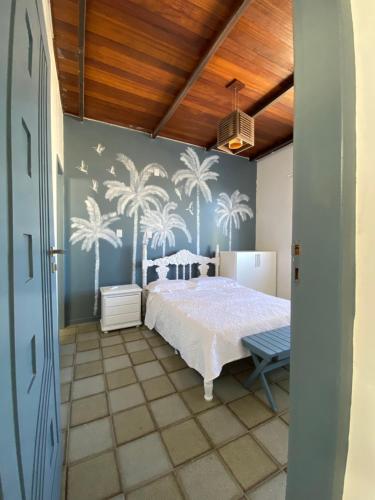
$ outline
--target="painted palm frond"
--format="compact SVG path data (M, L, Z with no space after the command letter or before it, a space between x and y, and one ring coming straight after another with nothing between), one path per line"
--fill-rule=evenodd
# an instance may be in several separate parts
M196 190L196 210L197 232L197 254L200 254L200 194L202 194L205 201L210 203L212 199L211 191L207 183L209 181L217 181L219 174L210 170L213 165L219 162L219 155L213 155L204 159L202 163L201 163L197 154L193 148L189 147L180 155L180 160L185 164L187 168L177 170L172 177L172 181L176 186L180 183L184 183L184 191L187 196L190 197L194 189Z
M88 215L88 220L76 217L71 217L71 227L73 231L70 238L70 243L73 245L82 241L81 250L89 252L94 244L95 250L95 287L94 310L94 316L97 315L98 304L99 282L100 257L99 252L99 239L105 240L115 248L122 247L122 241L109 226L114 222L120 220L116 213L112 213L101 215L100 209L97 203L92 197L88 196L85 202Z
M163 166L157 163L151 163L147 165L139 172L131 159L122 153L117 155L117 160L124 165L130 174L130 181L128 185L123 182L112 180L103 182L107 189L105 196L110 201L117 199L117 213L122 215L124 214L134 220L133 244L132 273L132 283L136 282L136 261L139 211L145 213L151 210L161 210L161 204L169 201L169 196L165 189L159 186L151 184L147 184L151 176L159 176L163 178L167 178L168 174Z
M222 229L224 235L229 237L229 250L231 250L232 240L232 225L234 224L235 228L239 230L241 220L244 221L248 218L250 219L254 217L253 211L247 203L249 201L249 197L245 194L241 194L239 190L235 190L230 197L227 193L220 193L217 202L217 206L215 210L217 217L217 226Z
M145 237L147 238L148 234L151 234L151 248L155 249L158 247L162 247L163 251L163 256L165 256L166 243L171 247L175 246L175 241L174 230L177 229L182 231L186 236L190 244L192 240L190 232L188 230L184 219L179 215L171 212L177 208L177 204L173 202L169 202L164 206L162 210L150 210L145 212L141 219L141 231L145 233Z

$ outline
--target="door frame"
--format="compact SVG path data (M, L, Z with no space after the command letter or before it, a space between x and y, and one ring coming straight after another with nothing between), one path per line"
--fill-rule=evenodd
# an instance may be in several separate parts
M300 256L293 258L293 269L299 267L300 282L292 281L292 340L290 393L291 405L287 491L287 500L338 500L342 498L348 448L353 364L353 330L355 307L355 214L356 204L355 65L353 27L350 0L339 0L328 2L324 0L294 0L295 94L293 219L293 242L301 245Z

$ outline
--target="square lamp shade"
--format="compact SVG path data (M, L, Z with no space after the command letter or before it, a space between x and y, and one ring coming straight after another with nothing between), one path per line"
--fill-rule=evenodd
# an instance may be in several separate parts
M235 154L239 153L254 146L254 118L239 110L235 110L229 114L218 123L217 134L217 148L223 151Z

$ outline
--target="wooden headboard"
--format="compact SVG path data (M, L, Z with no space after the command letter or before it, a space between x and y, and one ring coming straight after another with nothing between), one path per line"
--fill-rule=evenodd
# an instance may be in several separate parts
M216 246L215 256L211 258L194 254L185 249L169 256L151 260L147 258L147 245L146 242L143 246L142 273L142 287L144 288L148 285L147 276L148 267L156 267L156 271L159 279L176 279L180 276L180 271L182 268L182 279L191 279L192 264L198 264L199 274L203 276L207 275L210 263L215 267L215 275L219 276L219 245ZM172 278L168 278L168 274L170 270L170 266L176 266L176 271Z

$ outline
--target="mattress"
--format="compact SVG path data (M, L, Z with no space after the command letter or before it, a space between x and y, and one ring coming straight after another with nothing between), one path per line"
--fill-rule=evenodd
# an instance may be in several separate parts
M252 289L238 285L234 287L207 289L196 288L168 292L150 293L147 298L145 325L151 329L155 328L179 353L189 366L195 369L204 377L205 381L209 381L219 376L222 368L226 363L249 356L249 352L244 348L241 341L242 337L285 326L290 325L290 301L261 293Z

